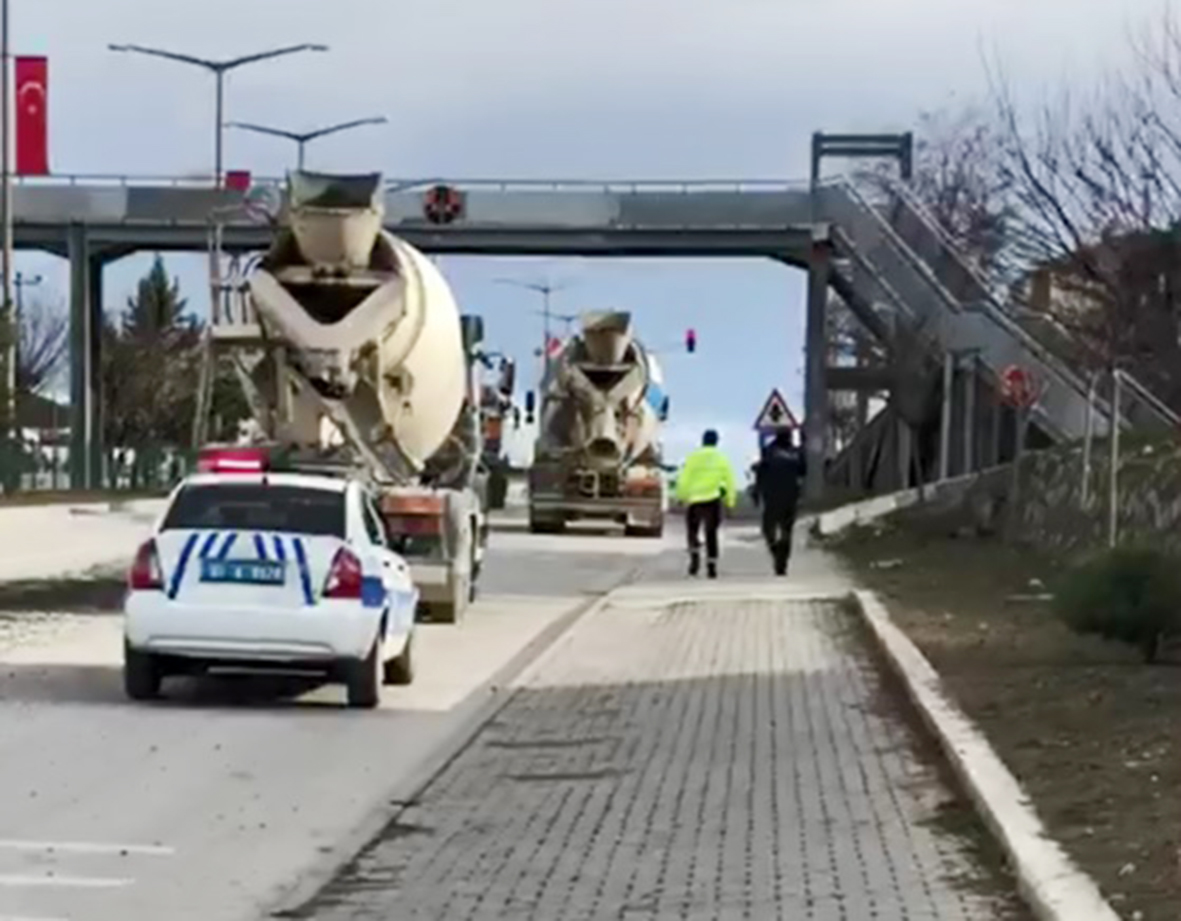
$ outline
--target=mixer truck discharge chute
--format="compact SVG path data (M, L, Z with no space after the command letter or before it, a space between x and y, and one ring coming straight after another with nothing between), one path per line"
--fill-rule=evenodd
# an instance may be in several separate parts
M378 492L385 533L393 547L405 556L431 619L456 621L474 596L488 531L482 471L477 351L483 334L480 318L460 316L449 285L434 264L415 248L384 230L381 175L339 176L298 171L290 174L285 213L269 250L246 276L241 317L213 324L213 341L230 354L263 435L312 468L332 465L368 479Z
M632 334L630 314L621 312L589 313L581 317L581 328L552 360L542 382L539 427L529 479L530 528L536 532L562 531L568 521L583 518L614 520L624 525L626 533L639 536L660 536L668 503L659 432L669 410L658 362Z

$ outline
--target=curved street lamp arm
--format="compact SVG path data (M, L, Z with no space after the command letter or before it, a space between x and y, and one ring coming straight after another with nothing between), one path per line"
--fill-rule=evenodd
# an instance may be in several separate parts
M226 127L232 127L264 134L276 136L299 142L306 140L306 135L266 126L242 122L233 121L226 123Z
M217 62L184 54L132 44L108 44L108 50L118 52L133 52L199 66L206 69L216 71L223 66Z
M299 140L308 141L359 126L384 124L388 123L388 119L383 116L357 119L325 127L304 133L298 136Z
M327 52L328 46L316 43L303 43L296 45L288 46L248 55L222 62L217 65L219 70L227 71L247 64L304 51Z

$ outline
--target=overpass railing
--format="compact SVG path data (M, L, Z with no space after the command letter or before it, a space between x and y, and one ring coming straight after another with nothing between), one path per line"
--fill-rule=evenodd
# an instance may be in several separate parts
M650 179L600 180L568 179L533 179L414 177L402 178L392 177L384 180L383 186L387 191L410 190L443 184L466 190L495 191L600 191L611 194L652 192L667 193L734 192L739 193L805 191L810 187L806 180L764 179L704 179L684 180ZM73 186L147 187L189 188L208 190L216 185L209 175L190 176L81 173L14 177L16 185L29 188ZM251 187L282 187L286 181L284 176L251 176Z

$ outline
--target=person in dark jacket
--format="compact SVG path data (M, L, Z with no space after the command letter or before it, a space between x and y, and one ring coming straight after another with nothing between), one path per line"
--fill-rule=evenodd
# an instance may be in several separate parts
M803 451L795 446L790 431L780 431L765 449L755 469L754 501L762 506L762 530L765 542L772 555L775 574L786 575L792 547L792 533L796 518L802 482L806 473L806 461Z

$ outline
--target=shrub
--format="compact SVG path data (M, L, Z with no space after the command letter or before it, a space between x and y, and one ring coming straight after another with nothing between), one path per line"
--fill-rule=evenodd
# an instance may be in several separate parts
M1106 551L1069 572L1064 578L1055 596L1055 606L1059 614L1074 631L1086 634L1094 634L1135 646L1143 652L1146 663L1155 661L1165 641L1181 632L1181 560L1175 555L1151 548L1129 547Z

